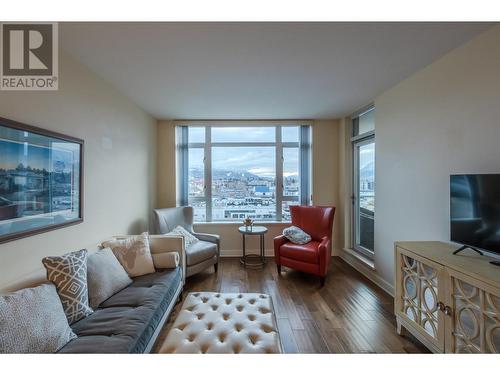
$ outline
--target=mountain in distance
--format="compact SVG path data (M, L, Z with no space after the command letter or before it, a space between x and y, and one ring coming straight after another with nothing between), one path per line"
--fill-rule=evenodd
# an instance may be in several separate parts
M217 169L212 171L213 175L213 179L241 179L243 178L249 180L274 180L274 178L270 177L259 176L255 174L251 173L247 171L237 170L225 170ZM192 177L200 179L203 178L204 170L200 168L191 168L189 172ZM294 173L284 177L285 180L298 179L298 173Z
M369 163L362 168L361 169L359 173L360 179L360 180L364 180L373 181L375 176L375 164L373 161Z
M265 177L261 177L246 171L230 170L225 170L215 169L212 171L213 179L220 179L224 178L229 179L240 179L242 178L250 180L255 179L266 179ZM193 177L198 178L203 178L204 173L203 169L197 168L191 168L190 173Z

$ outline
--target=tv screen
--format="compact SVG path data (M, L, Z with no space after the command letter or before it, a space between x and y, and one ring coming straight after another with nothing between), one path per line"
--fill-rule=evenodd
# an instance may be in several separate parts
M500 174L476 174L472 175L451 175L450 180L450 211L451 241L456 242L476 248L496 253L500 253Z

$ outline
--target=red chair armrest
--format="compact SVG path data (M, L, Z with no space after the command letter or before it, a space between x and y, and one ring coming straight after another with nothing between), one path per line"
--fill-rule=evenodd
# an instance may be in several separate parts
M328 270L328 268L331 258L331 240L327 237L323 237L322 241L319 245L318 247L319 255L319 268L320 276L325 276Z
M285 236L281 235L280 235L274 238L274 248L275 260L277 264L281 264L279 263L280 253L280 247L289 241Z

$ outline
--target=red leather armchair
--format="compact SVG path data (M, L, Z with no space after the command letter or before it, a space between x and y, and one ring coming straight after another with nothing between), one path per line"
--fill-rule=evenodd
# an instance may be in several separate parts
M292 221L292 225L299 227L311 236L312 240L308 243L303 245L294 244L282 235L274 238L274 243L275 261L277 265L278 274L281 274L281 265L304 272L320 276L321 287L324 285L327 272L331 257L331 245L332 229L335 211L335 207L305 206L290 206Z

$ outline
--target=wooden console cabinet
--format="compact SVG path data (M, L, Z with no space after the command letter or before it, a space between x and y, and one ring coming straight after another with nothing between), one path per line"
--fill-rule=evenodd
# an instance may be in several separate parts
M500 267L489 264L490 258L479 255L467 249L456 255L451 254L458 247L442 242L395 242L395 270L396 276L395 311L399 335L406 329L433 352L440 353L500 353Z

